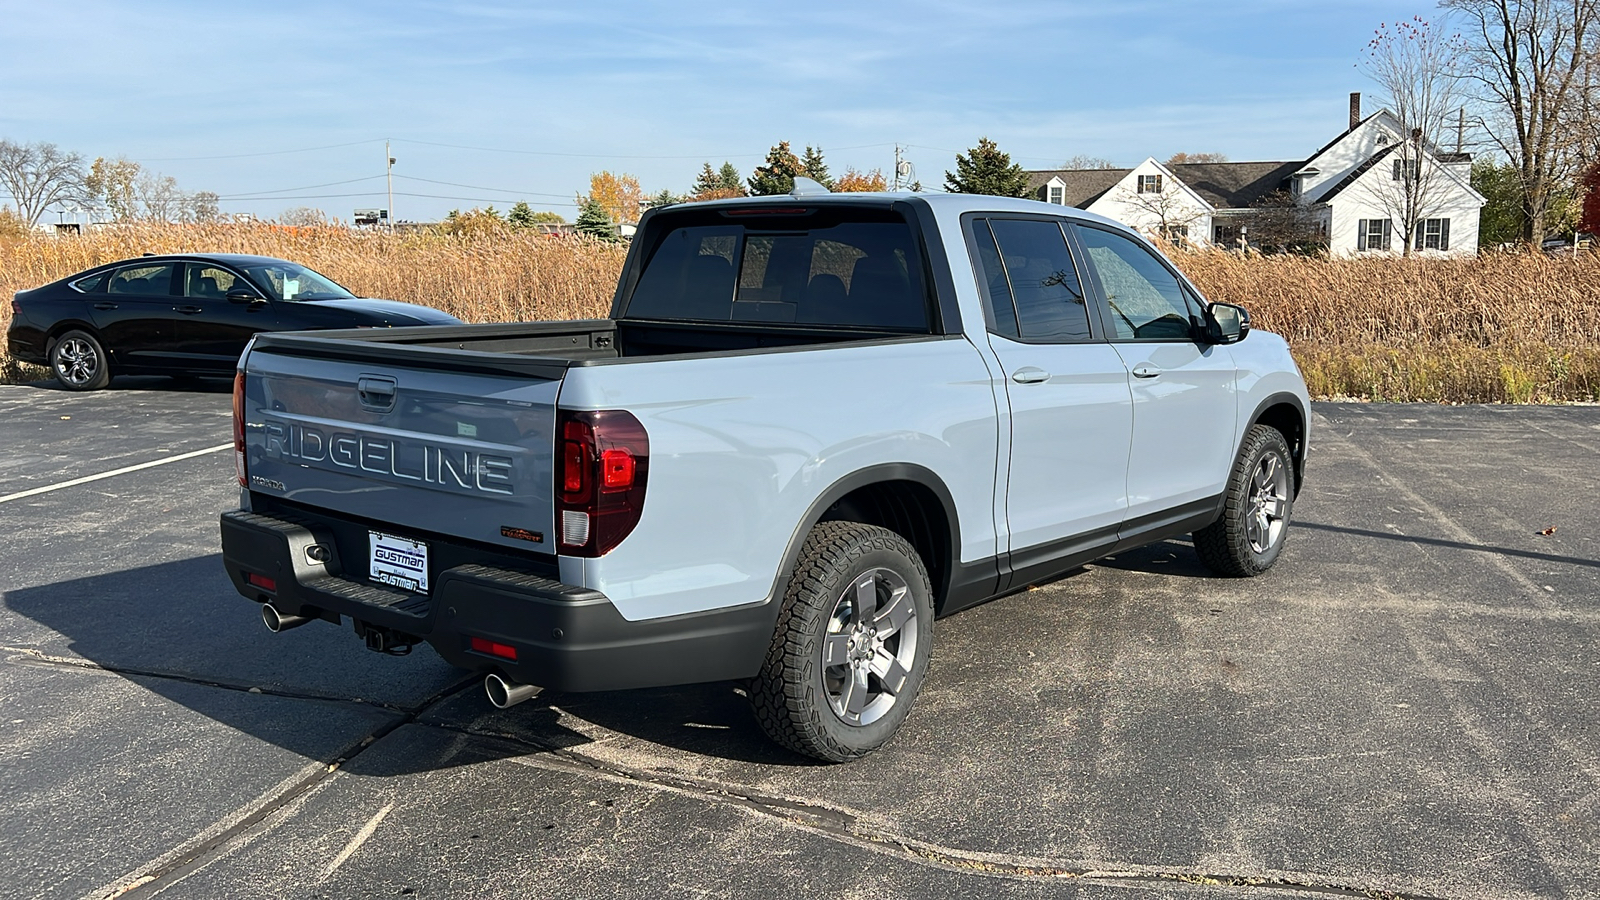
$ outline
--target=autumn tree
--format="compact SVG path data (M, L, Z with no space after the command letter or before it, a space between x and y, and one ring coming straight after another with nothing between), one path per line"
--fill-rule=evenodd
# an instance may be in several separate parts
M595 202L607 214L609 223L635 223L639 219L643 197L642 189L634 176L626 174L615 174L608 171L602 171L591 176L590 190L587 195L581 195L577 198L580 208L590 201Z
M86 180L86 195L89 200L104 207L115 221L129 221L139 216L138 193L138 182L143 168L136 162L120 157L114 160L99 157L95 159L89 170Z
M770 149L764 165L757 167L748 181L751 194L757 196L786 194L793 191L795 177L806 175L805 164L791 151L789 142L783 141Z
M886 176L877 168L863 174L852 167L847 167L844 173L832 185L832 191L844 193L851 192L877 192L887 190L888 186Z
M983 194L1010 197L1025 197L1027 192L1027 176L1020 166L1012 163L1009 155L1001 151L995 143L983 136L976 147L970 149L966 155L956 154L956 172L945 171L946 189L954 193Z
M322 210L314 207L300 206L284 210L277 218L277 222L284 225L299 227L316 227L326 225L328 221L328 215ZM455 216L456 212L452 210L451 215Z
M1517 171L1520 194L1520 240L1534 246L1540 242L1550 206L1582 160L1593 121L1583 113L1594 111L1596 57L1600 51L1600 4L1598 0L1442 0L1441 5L1459 15L1467 25L1465 37L1466 64L1460 71L1481 106L1484 132Z
M36 223L47 208L55 204L77 201L82 198L86 174L80 154L67 152L50 143L19 144L8 140L0 140L0 187L10 194L19 217L30 226Z
M820 147L814 148L808 145L801 160L804 168L804 175L809 178L828 188L833 190L833 180L830 175Z
M1217 152L1205 152L1195 153L1179 152L1172 155L1164 164L1169 168L1175 165L1190 164L1223 163L1229 161L1225 154Z
M1581 175L1579 181L1582 191L1581 213L1578 222L1578 230L1592 236L1600 235L1600 160L1588 165Z

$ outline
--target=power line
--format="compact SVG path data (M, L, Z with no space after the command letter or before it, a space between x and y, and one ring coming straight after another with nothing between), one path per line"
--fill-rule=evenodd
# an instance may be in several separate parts
M566 198L572 196L571 194L555 194L546 192L524 191L509 189L502 189L494 187L447 182L413 176L396 174L395 177L404 179L441 185L488 191L497 193L516 194L525 196L558 197Z
M362 182L384 177L383 175L373 175L354 179L281 189L263 190L227 195L220 198L236 200L249 199L276 199L270 196L255 196L259 195L270 195L286 193L294 191L313 189Z
M262 200L302 200L377 197L386 196L382 190L365 192L311 195L287 195L267 197L242 196L228 196L218 197L219 201L234 202L248 202ZM493 197L477 197L430 194L395 191L395 196L431 199L440 199L464 201L494 203L498 202L505 203L512 202L511 197L504 195ZM540 205L577 207L575 202L545 202Z
M511 154L586 159L670 160L692 160L765 158L767 152L728 154L658 155L588 154L472 146L407 139L397 139L396 143L407 143L454 149ZM881 143L832 148L837 151L883 147L891 145L885 142Z
M224 155L158 158L143 158L147 162L170 161L190 161L236 159L282 155L348 147L366 144L375 143L375 139L364 140L332 145L250 153Z

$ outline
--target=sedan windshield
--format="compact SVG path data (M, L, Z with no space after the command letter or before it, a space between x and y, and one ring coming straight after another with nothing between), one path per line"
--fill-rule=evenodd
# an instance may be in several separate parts
M254 283L267 291L270 299L290 301L307 301L353 299L354 295L324 276L308 268L291 263L272 263L270 264L245 266L244 270Z

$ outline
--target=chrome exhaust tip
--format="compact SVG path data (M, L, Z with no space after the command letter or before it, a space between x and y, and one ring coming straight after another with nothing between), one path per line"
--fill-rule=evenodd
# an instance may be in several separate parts
M539 688L532 685L521 684L507 680L496 674L491 673L484 678L485 693L493 706L500 709L507 709L531 698L539 692Z
M271 603L263 603L261 609L262 619L267 629L273 633L278 633L304 624L313 620L310 616L284 614Z

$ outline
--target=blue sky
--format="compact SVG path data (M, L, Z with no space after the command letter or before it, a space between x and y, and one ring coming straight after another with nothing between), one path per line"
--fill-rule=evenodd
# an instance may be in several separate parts
M568 215L592 171L634 173L648 192L687 189L703 161L732 161L746 175L778 140L822 146L832 170L889 168L898 141L926 187L938 187L955 154L988 135L1027 168L1049 168L1078 153L1129 164L1182 151L1215 151L1237 160L1302 158L1343 130L1349 91L1373 92L1354 64L1378 23L1432 12L1432 2L1066 2L857 2L763 3L321 2L229 3L0 0L5 50L0 60L0 138L53 142L91 158L122 155L176 178L184 189L218 191L226 211L271 215L304 204L347 219L354 207L383 206L383 140L393 139L397 217L432 220L452 208L526 201Z

